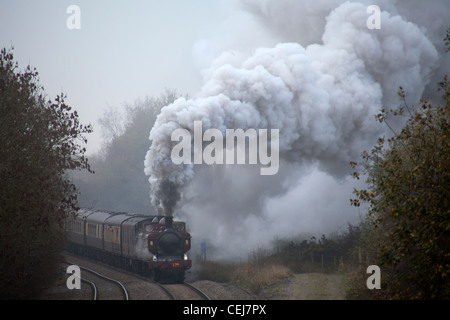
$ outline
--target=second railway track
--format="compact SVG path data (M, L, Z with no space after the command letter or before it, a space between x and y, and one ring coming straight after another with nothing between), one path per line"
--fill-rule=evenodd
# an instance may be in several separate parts
M129 294L125 286L119 281L89 268L73 263L69 261L64 261L64 264L71 265L77 265L80 269L84 271L81 280L82 281L89 284L92 288L93 294L93 299L96 300L100 299L105 300L129 300Z

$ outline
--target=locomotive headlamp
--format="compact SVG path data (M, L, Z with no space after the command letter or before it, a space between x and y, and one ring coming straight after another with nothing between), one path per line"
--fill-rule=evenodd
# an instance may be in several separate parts
M187 254L184 254L184 260L187 261L188 259L188 258Z

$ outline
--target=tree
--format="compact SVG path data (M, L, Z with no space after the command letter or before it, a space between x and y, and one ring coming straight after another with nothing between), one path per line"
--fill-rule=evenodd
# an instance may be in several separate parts
M75 213L77 206L77 191L67 174L67 170L84 169L91 170L88 161L84 154L86 150L82 145L88 141L84 135L92 131L91 125L85 126L80 124L77 112L65 103L65 95L61 94L52 101L46 99L44 89L39 85L38 72L29 66L24 71L20 71L11 50L2 49L0 56L0 276L2 283L1 298L35 298L50 283L58 270L60 261L59 256L64 240L64 230L63 225L66 215Z
M149 133L162 107L171 103L180 96L173 90L167 90L156 98L148 97L144 100L138 100L133 105L126 105L126 120L122 120L117 111L113 109L105 112L99 121L104 132L105 144L101 151L101 155L92 158L91 166L97 171L95 175L78 174L74 176L74 181L81 191L80 206L119 211L129 211L155 215L156 211L150 201L148 178L144 175L144 161L146 153L150 146Z
M450 86L446 75L444 80L439 83L439 90L443 91L443 107L435 106L429 101L420 100L419 107L415 110L407 105L404 89L400 88L399 95L403 102L399 109L390 111L382 110L377 116L377 120L388 125L389 116L407 116L408 120L403 128L389 139L381 138L370 153L364 152L361 164L369 188L354 191L358 198L350 200L354 206L359 206L362 200L370 204L368 215L373 219L374 225L384 235L384 239L378 242L379 263L384 266L383 272L386 288L393 298L422 299L448 299L450 295L450 167ZM355 172L354 177L359 179L361 173ZM358 164L352 162L353 168Z

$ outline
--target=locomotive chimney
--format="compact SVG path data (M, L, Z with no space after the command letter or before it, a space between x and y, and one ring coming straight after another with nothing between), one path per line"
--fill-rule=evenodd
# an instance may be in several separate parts
M165 217L165 224L167 229L172 228L173 221L173 217L171 216L167 217Z

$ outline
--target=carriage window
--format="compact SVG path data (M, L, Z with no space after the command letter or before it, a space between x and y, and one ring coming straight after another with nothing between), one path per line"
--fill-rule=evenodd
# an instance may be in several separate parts
M88 224L88 235L93 236L97 236L97 225L93 224Z

